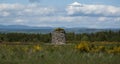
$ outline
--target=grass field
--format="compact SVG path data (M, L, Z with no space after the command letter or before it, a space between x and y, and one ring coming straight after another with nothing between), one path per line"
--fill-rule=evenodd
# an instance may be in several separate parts
M99 43L95 43L95 42L91 44L84 42L83 42L79 44L71 44L67 45L69 44L63 45L52 45L38 44L32 45L34 44L30 45L12 45L0 44L0 64L119 64L120 58L120 46L118 46L118 43L104 42L105 43L101 42L99 45L95 45ZM115 44L115 46L112 45Z

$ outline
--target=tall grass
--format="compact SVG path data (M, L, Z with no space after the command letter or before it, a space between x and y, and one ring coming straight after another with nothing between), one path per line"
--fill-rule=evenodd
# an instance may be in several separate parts
M82 52L78 49L76 49L76 46L80 45L78 44L79 45L74 44L68 45L55 45L57 46L51 45L38 45L40 44L32 45L4 45L6 44L2 45L1 43L0 48L0 64L119 64L120 56L120 54L106 53L102 52L96 53L86 52Z

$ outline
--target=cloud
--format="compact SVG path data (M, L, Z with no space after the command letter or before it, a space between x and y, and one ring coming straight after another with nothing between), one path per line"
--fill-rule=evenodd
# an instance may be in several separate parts
M14 25L13 24L17 25L16 24L20 25L18 24L33 26L43 26L60 27L82 27L99 28L107 28L111 27L120 28L120 23L119 10L118 12L119 8L120 7L115 7L115 9L114 10L114 6L113 6L109 8L107 7L109 6L99 5L97 6L93 5L87 6L89 5L79 5L82 6L77 8L75 7L71 7L73 6L67 8L67 11L63 10L66 8L62 8L62 10L55 7L45 7L35 4L29 4L25 5L21 4L0 4L0 24L6 24L6 25L10 24ZM109 14L111 13L108 11L110 11L114 14ZM100 6L100 8L99 9L96 7ZM105 11L103 8L106 7L105 8ZM75 16L71 16L71 15L75 15ZM106 9L110 9L108 10L107 11ZM81 14L83 14L84 15L79 15ZM78 14L77 17L76 14L77 14ZM103 11L101 10L103 9ZM99 15L101 16L98 16Z
M42 22L38 20L40 20L40 19L36 19L37 18L38 18L42 17L41 19L41 20L42 20L44 16L45 17L51 16L55 15L56 11L56 9L52 7L43 7L39 5L35 4L24 5L22 4L8 4L2 3L4 4L0 4L0 16L1 20L0 18L0 24L27 24L27 23L31 25L33 25L30 23L34 23L33 24L38 22ZM48 22L50 20L49 18Z
M0 15L5 17L10 15L10 13L5 11L1 13L0 14Z
M119 22L120 22L120 17L119 17L115 19L113 20Z
M3 17L7 16L6 17L8 16L12 17L13 16L46 16L53 15L55 13L55 9L54 8L46 7L42 7L36 4L27 5L17 4L0 4L0 16Z
M67 9L66 10L68 15L73 16L104 16L115 17L119 17L120 15L120 7L113 6L107 5L93 5L83 4L79 4L81 3L75 4L73 2L72 6L71 4L67 6ZM73 6L73 4L74 4L74 5Z
M101 17L97 20L102 21L106 21L107 18L105 17Z

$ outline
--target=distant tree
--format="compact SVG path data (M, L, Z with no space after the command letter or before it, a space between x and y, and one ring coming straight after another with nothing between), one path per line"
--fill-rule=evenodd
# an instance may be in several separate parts
M81 41L90 41L90 40L87 34L83 34L81 38Z
M66 37L67 41L74 41L75 39L75 33L74 32L70 32L66 34Z
M89 33L76 34L73 32L66 33L66 38L67 42L75 42L73 43L80 41L105 41L116 42L120 42L120 31L112 32L114 31L100 31L102 32L91 33L87 34ZM26 33L0 33L0 41L13 42L43 42L47 43L51 42L51 34L50 33L46 34L40 34ZM56 30L60 30L62 29L58 29Z

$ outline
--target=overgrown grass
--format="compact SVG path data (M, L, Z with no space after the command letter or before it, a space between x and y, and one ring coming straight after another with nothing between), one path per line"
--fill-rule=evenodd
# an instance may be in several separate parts
M62 45L42 45L38 44L34 45L9 45L1 44L0 47L0 64L119 64L120 58L120 54L106 53L102 52L96 53L91 52L93 53L89 52L82 52L78 49L76 49L76 46L80 45L79 44L77 45L78 44Z

